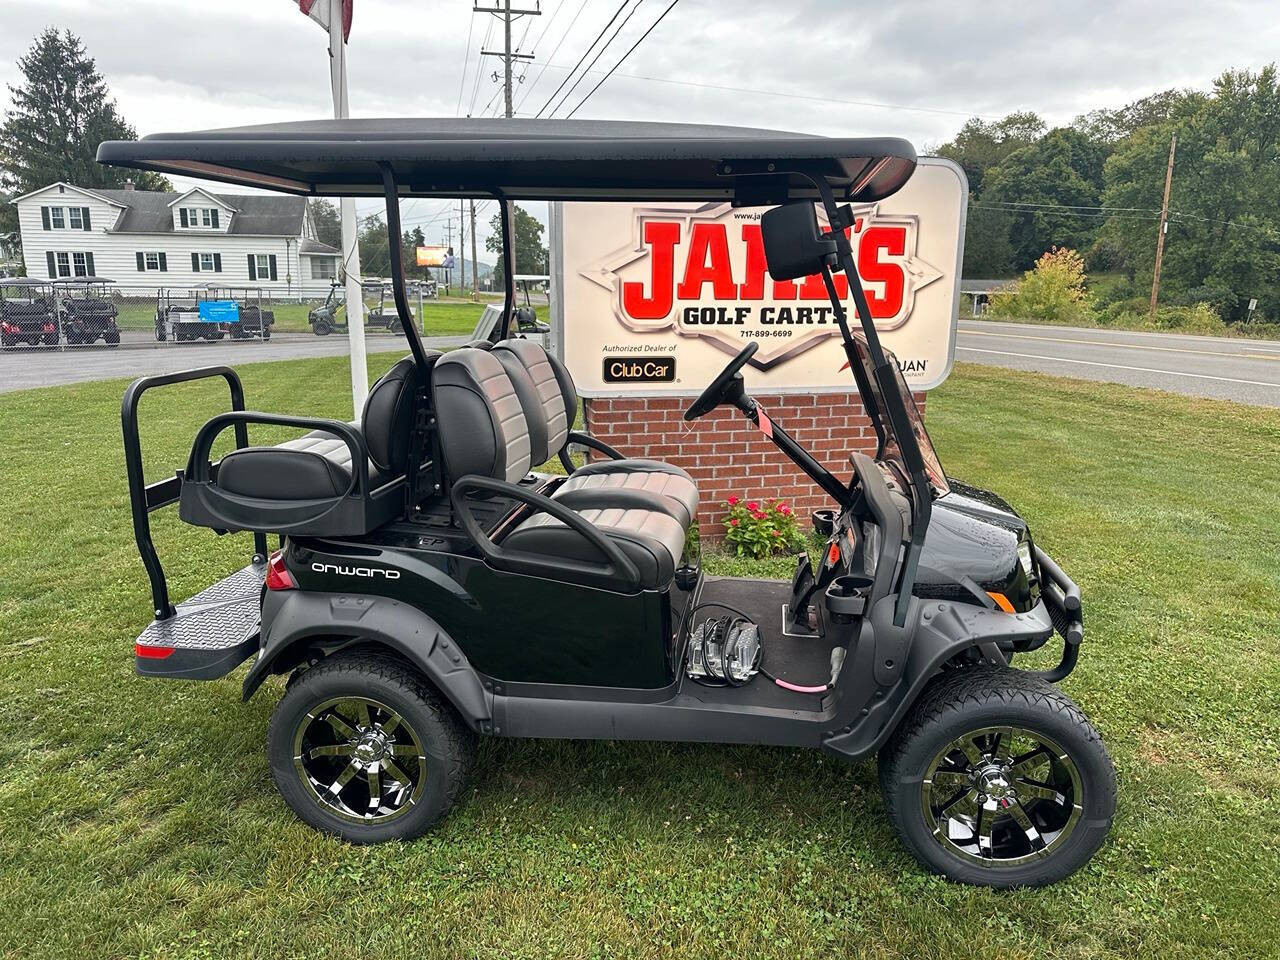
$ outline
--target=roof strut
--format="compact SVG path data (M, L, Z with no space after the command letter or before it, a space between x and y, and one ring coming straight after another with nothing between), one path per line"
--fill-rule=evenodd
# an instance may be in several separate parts
M425 348L410 309L405 282L403 262L403 244L399 205L399 192L393 169L389 163L381 160L378 164L382 175L386 205L386 225L389 247L391 282L397 313L416 365L419 371L426 371L427 367Z
M516 271L515 250L515 206L510 200L499 199L503 239L504 294L505 298L500 340L506 339L510 334L512 320L516 306L515 275Z

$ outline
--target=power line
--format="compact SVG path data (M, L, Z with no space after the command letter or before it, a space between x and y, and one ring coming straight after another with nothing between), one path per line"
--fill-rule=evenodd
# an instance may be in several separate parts
M1083 218L1101 219L1132 220L1148 220L1152 221L1160 219L1158 212L1149 214L1118 214L1102 211L1088 211L1074 210L1068 207L1055 207L1051 206L1041 209L1025 209L1021 210L975 202L970 205L976 208L993 210L1006 213L1040 213Z
M680 0L673 0L670 4L637 41L623 55L605 75L565 118L570 119L609 78L613 73L648 36L655 29L677 4Z
M583 52L581 57L535 116L540 118L543 113L577 71L595 46L617 19L630 2L630 0L623 0L610 19Z
M569 97L599 60L616 39L634 14L638 11L644 0L638 0L623 19L609 39L601 46L592 60L565 93L556 106L552 108L548 116L552 116L559 109L563 106Z
M518 106L522 106L545 72L549 62L554 58L571 32L586 5L587 0L582 0L579 6L546 62L544 62L539 72L522 96ZM536 53L537 44L543 39L541 34L533 46ZM564 6L563 1L556 11L557 15L560 8ZM551 20L555 19L554 14Z
M478 93L478 88L482 72L481 67L482 61L478 60L469 109L467 116L469 117L473 115ZM494 21L490 19L486 30L485 37L481 44L482 48L488 45L492 32Z
M981 200L974 203L980 202L990 206L1006 206L1016 208L1043 208L1066 209L1112 212L1130 212L1159 213L1159 208L1112 207L1101 205L1077 205L1042 202L987 200Z
M468 33L466 43L464 50L464 61L463 70L460 78L457 102L455 109L455 116L459 115L469 60L471 46L472 32L474 27L475 17L475 13L473 10L469 23Z

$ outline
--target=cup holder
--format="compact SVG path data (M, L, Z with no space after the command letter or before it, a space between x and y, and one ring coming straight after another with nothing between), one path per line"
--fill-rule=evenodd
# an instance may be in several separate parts
M819 536L827 537L831 535L834 530L837 513L831 509L820 509L812 511L812 523L815 531Z
M864 613L873 582L872 578L860 575L842 575L831 581L826 591L826 606L836 618L853 618Z

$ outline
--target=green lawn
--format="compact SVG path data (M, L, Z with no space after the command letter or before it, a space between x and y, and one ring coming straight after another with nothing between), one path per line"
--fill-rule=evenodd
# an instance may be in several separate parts
M262 750L268 717L283 685L274 681L247 705L239 703L240 672L217 683L150 682L133 676L132 640L150 618L145 578L132 544L119 442L119 382L5 394L2 420L5 576L0 589L0 957L661 957L1182 958L1275 956L1280 909L1280 581L1275 557L1280 535L1280 412L959 364L949 383L928 399L928 422L951 474L999 490L1031 519L1038 539L1084 587L1088 636L1080 667L1065 684L1104 733L1120 774L1120 808L1113 836L1093 862L1071 880L1048 890L997 895L925 876L898 843L884 815L871 762L850 766L812 751L622 743L489 741L483 745L474 787L436 833L409 844L356 849L315 833L295 820L274 791ZM243 368L251 407L349 416L344 358ZM177 598L238 566L249 548L245 537L219 539L165 517L156 528ZM183 460L196 422L222 402L212 384L147 399L147 445L156 479ZM713 570L743 569L740 562L711 558Z

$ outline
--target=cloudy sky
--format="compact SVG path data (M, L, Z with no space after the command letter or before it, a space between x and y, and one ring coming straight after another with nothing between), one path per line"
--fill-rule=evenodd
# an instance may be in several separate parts
M1117 105L1170 86L1205 87L1226 67L1258 67L1279 55L1280 25L1274 0L1077 0L1071 3L856 0L681 0L661 24L577 113L578 117L719 122L831 134L900 135L925 148L948 139L967 116L998 117L1015 110L1035 110L1052 125L1094 108ZM141 133L331 116L325 36L287 0L0 0L0 101L17 77L15 62L45 26L67 27L80 36L106 77L124 115ZM489 115L501 109L501 97L491 75L499 62L476 51L501 46L500 20L471 12L472 0L357 0L349 49L350 101L355 117ZM521 50L537 55L515 95L519 116L538 114L623 0L541 0L542 15L518 21L514 36ZM670 0L630 0L606 37L631 13L624 27L580 85L551 113L564 117L666 7ZM442 204L423 202L405 217L423 224L431 242L443 238Z

